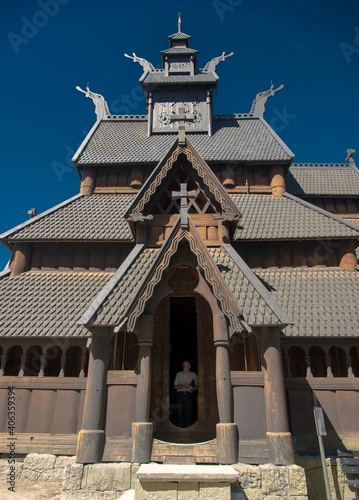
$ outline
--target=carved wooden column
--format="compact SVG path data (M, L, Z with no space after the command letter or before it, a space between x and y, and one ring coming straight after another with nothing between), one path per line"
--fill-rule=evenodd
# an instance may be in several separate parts
M277 197L283 196L283 194L286 190L284 175L283 167L281 166L275 166L271 168L270 173L270 185L272 189L272 194L275 196L279 196Z
M139 320L138 338L140 347L139 352L139 357L136 396L136 422L132 424L132 458L135 463L148 463L151 459L153 430L153 424L149 422L149 416L151 393L151 352L153 337L153 314L143 314Z
M355 377L352 366L352 358L350 352L350 347L347 347L346 345L345 352L347 367L347 377L350 378L351 378Z
M105 441L104 420L106 395L106 385L110 346L111 328L95 328L92 333L92 337L89 366L84 407L82 429L79 434L77 446L76 461L82 463L93 463L100 462L102 459Z
M327 378L331 378L334 377L332 370L331 363L331 357L329 353L329 348L327 348L327 352L325 352L325 359L327 370Z
M79 378L84 378L85 376L85 370L86 358L86 354L82 354L81 357L81 366L79 376Z
M229 346L229 339L227 323L225 316L221 315L214 315L213 319L214 333L214 344L216 348L216 382L218 407L220 423L216 425L217 447L217 461L222 464L238 463L238 432L237 425L233 423L233 395L231 383L230 373L229 354L228 350Z
M43 377L44 375L45 368L46 364L46 357L45 355L41 355L40 358L40 369L38 375L38 377Z
M8 355L6 354L2 354L0 360L1 360L0 375L0 376L4 376L6 363L7 363Z
M284 349L284 359L286 370L286 377L288 378L292 378L292 375L290 367L290 359L289 350L290 346L285 346Z
M60 367L59 378L63 378L64 376L64 372L66 361L66 354L61 356L61 363Z
M343 241L340 246L337 250L339 261L339 265L343 268L350 271L355 271L355 268L358 263L356 256L355 251L354 241L347 241Z
M21 357L21 362L20 369L18 375L19 377L23 377L25 372L25 368L26 364L27 356L26 354L22 354Z
M309 349L310 349L307 345L305 348L305 353L306 371L306 377L309 378L313 377L312 371L311 368L311 358L309 353Z
M267 426L267 436L269 451L269 456L271 463L279 465L289 465L294 463L294 454L292 436L289 430L285 392L278 329L271 327L263 327L258 329L258 336L260 340L261 350L262 365L264 376L264 391L265 407Z
M10 276L16 276L27 270L28 270L30 264L31 254L31 245L26 243L16 243L12 256L10 264L11 272Z
M94 167L84 167L83 173L82 176L80 192L85 194L87 196L93 195L92 194L95 187L96 179L96 168Z

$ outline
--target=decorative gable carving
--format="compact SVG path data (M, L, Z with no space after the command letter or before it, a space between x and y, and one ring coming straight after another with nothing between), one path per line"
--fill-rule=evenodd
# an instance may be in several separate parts
M238 219L241 215L231 199L210 168L200 156L187 138L185 147L177 146L168 157L161 162L145 184L129 209L128 215L135 213L176 213L175 209L179 210L179 205L176 201L171 199L172 188L178 191L180 182L187 182L189 190L196 190L197 196L188 206L189 213L207 213L220 214L227 213ZM168 179L166 186L164 179ZM164 190L159 188L165 185Z

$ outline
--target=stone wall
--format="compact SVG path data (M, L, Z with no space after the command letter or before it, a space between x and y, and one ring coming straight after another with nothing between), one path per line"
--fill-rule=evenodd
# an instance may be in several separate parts
M296 459L297 464L304 469L305 473L308 491L308 499L313 500L326 497L323 474L320 457L311 457L301 457ZM342 472L339 460L336 456L331 458L326 458L326 463L332 500L354 500L359 497L356 497L355 490L343 481L348 477Z
M15 466L15 479L22 483L62 483L63 490L61 499L66 500L74 499L79 500L112 500L133 498L135 488L137 497L143 494L140 483L136 475L139 467L129 463L105 463L89 465L77 464L74 457L57 456L49 454L29 454L23 459L17 460ZM279 500L284 499L307 500L315 500L326 498L320 457L302 457L297 459L297 465L287 466L275 466L270 464L255 466L240 463L232 466L239 473L239 480L231 486L231 500ZM171 498L183 500L202 500L204 492L207 498L222 498L222 494L227 495L224 490L219 494L220 484L203 484L201 493L200 483L169 483L170 492L163 483L150 492L156 500ZM335 457L326 459L332 500L352 500L356 498L354 490L344 483L345 477L341 470L339 460ZM0 463L0 481L4 483L8 480L9 468L8 458L1 458Z
M50 454L28 454L23 460L23 461L16 459L15 466L15 480L28 481L53 482L58 482L62 483L64 475L65 466L75 463L75 457L62 456L58 456ZM0 461L0 480L7 480L10 469L10 465L7 458L2 458Z
M258 500L262 499L275 500L287 499L306 500L308 499L305 473L304 469L296 465L286 466L277 466L270 464L255 466L239 463L231 466L239 473L238 483L232 486L232 495L231 500ZM324 497L316 497L315 500L317 500Z

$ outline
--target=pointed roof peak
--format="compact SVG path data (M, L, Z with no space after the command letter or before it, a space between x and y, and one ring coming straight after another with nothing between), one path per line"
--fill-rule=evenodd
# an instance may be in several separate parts
M183 34L181 30L182 28L182 22L181 13L178 13L178 32L169 36L168 39L171 41L187 40L191 39L191 36L188 35L184 33Z

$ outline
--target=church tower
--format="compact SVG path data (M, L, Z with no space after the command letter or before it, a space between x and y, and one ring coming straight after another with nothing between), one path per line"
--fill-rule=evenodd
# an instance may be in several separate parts
M217 89L218 77L215 71L218 63L233 55L233 52L227 55L223 52L221 56L216 57L207 63L203 69L198 69L197 64L198 50L190 48L190 36L181 31L181 16L179 13L178 32L169 36L169 48L161 51L162 61L162 69L155 69L152 64L138 57L134 53L133 57L125 55L142 65L144 72L140 79L141 85L146 92L147 98L148 130L148 137L153 133L162 133L178 132L181 121L186 131L212 133L212 108L213 90ZM179 115L182 108L183 116Z

